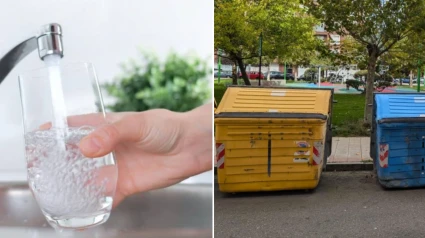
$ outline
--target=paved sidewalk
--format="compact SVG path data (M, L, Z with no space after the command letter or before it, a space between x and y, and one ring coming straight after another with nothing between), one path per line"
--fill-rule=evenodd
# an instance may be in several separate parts
M332 144L332 154L328 159L328 163L352 163L369 162L373 162L369 155L370 141L370 137L334 137Z

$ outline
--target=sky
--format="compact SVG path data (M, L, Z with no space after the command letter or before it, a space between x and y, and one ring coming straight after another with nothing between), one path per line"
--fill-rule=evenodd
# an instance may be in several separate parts
M75 62L90 62L94 64L99 81L104 82L112 80L121 73L119 64L138 56L138 48L154 52L163 60L171 50L182 54L193 53L204 59L209 60L213 65L213 1L205 0L163 0L147 1L125 0L40 0L36 1L20 0L0 0L0 57L22 41L35 35L42 25L54 22L59 23L63 28L63 35L64 53L63 64ZM43 67L43 63L38 57L37 52L33 52L19 63L16 67L0 85L0 128L0 157L2 165L0 171L0 180L6 176L21 176L25 171L23 133L18 82L19 73L38 68Z

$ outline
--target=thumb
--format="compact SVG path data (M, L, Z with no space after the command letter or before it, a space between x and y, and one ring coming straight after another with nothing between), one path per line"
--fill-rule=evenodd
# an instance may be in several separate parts
M93 158L103 156L113 151L115 147L119 144L123 142L134 142L139 140L141 135L140 134L141 130L136 129L141 127L141 120L134 116L126 116L121 119L111 124L105 125L98 128L93 132L87 136L83 138L80 142L79 147L81 151L85 156Z

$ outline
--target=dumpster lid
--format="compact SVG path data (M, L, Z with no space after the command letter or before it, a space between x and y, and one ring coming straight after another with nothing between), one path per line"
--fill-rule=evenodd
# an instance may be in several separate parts
M375 94L376 112L376 120L381 122L400 121L407 120L415 118L425 118L425 94L421 94L415 93L409 94L405 93L401 94L396 94L393 93L389 94ZM382 120L384 119L393 119L391 120Z
M266 112L268 113L261 112L257 113L237 112L226 112L224 113L217 114L216 113L215 118L265 118L296 119L314 119L327 120L328 116L318 113L280 113Z
M255 88L233 87L228 87L216 111L216 114L220 114L237 113L243 115L247 113L254 113L260 115L269 114L271 115L285 113L291 113L292 115L301 114L310 114L326 118L329 113L332 90L293 89L289 88Z

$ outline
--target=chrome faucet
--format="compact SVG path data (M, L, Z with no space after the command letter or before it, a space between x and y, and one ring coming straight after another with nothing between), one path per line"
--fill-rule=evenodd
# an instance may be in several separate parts
M4 56L0 60L0 84L15 66L24 58L30 53L36 49L38 49L39 56L42 61L46 56L55 54L63 57L62 30L61 26L55 23L51 23L53 24L43 25L38 35L30 38L24 41L12 49Z

